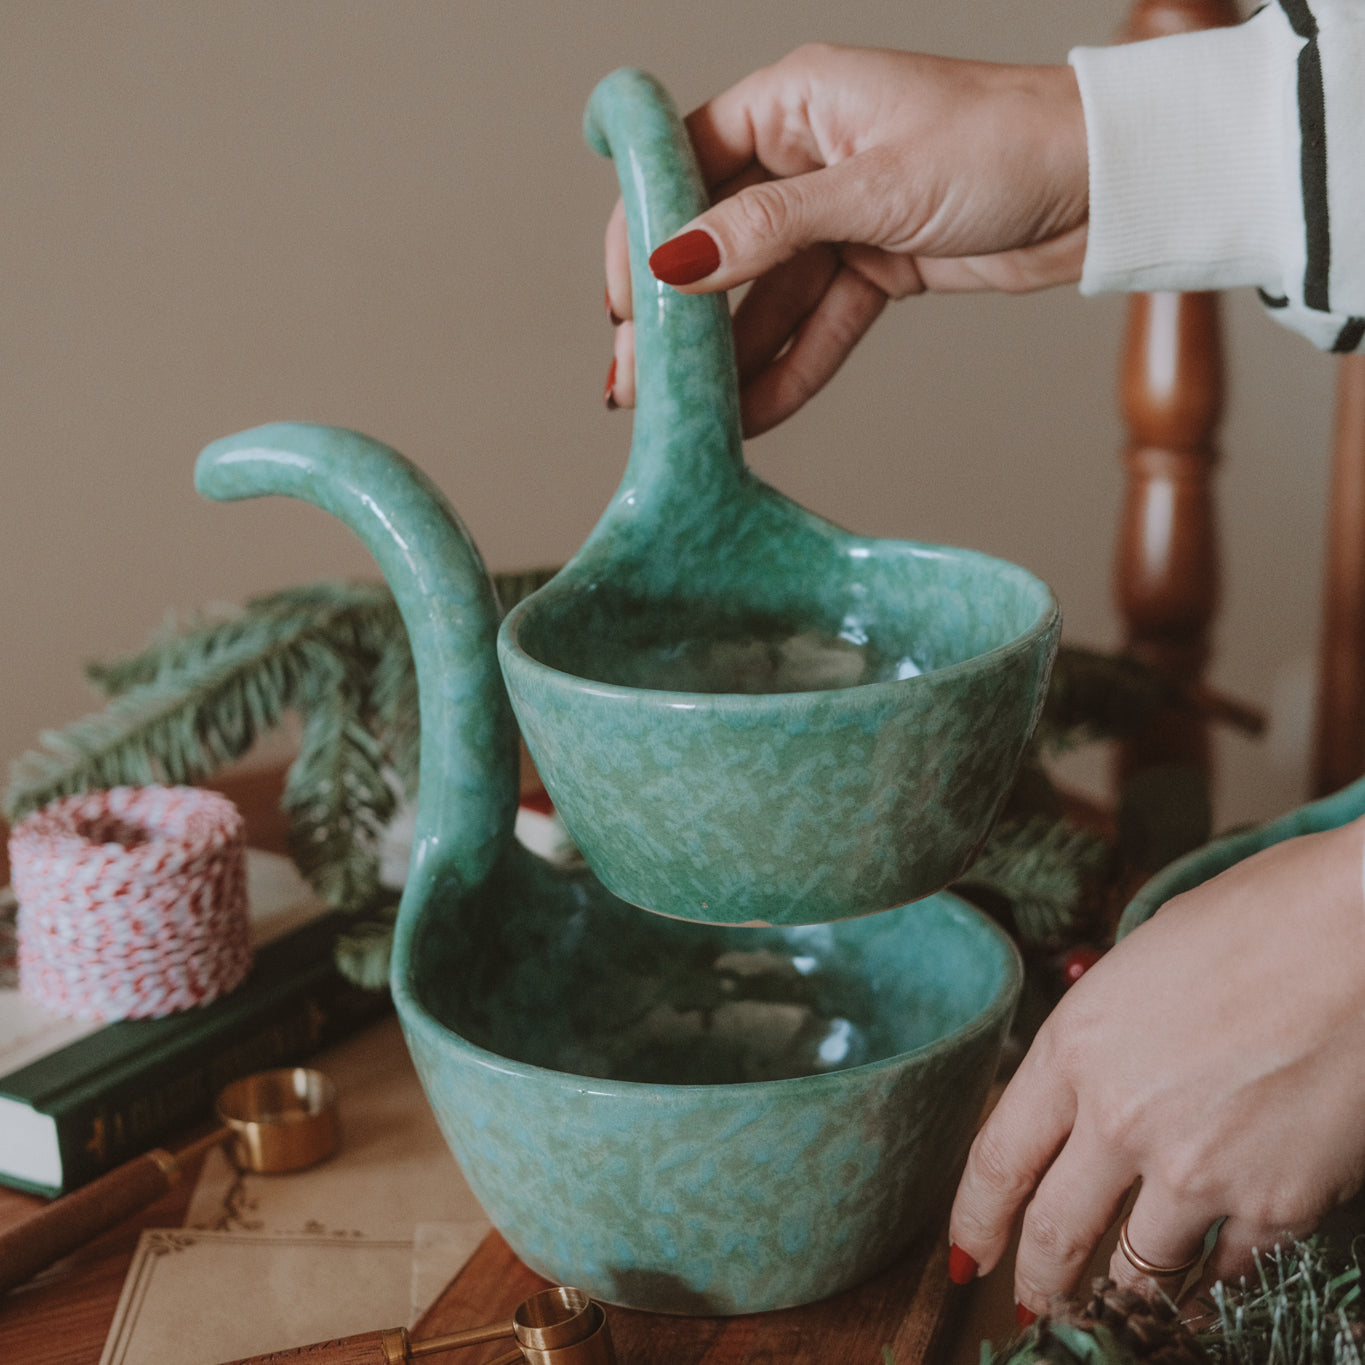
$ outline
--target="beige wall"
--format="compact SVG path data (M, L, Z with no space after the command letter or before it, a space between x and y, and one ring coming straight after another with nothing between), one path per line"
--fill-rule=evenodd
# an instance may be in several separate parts
M609 170L580 143L580 109L596 78L623 62L652 68L686 107L805 39L822 38L1008 59L1061 60L1071 43L1104 41L1122 6L1085 0L840 0L669 4L296 0L10 0L0 8L0 303L3 523L0 527L0 761L91 706L80 664L137 647L169 612L320 577L369 573L364 554L321 513L290 503L208 506L190 488L192 459L207 440L271 419L308 419L355 426L405 450L447 491L494 568L562 561L580 542L616 484L629 441L629 419L600 405L611 340L601 302L600 233L614 194ZM1112 644L1108 573L1118 482L1111 374L1120 303L1062 292L1026 299L918 300L895 306L829 392L798 419L750 447L756 468L805 503L860 531L971 544L1023 562L1055 584L1074 640ZM1222 484L1230 582L1217 681L1280 712L1271 744L1231 746L1224 793L1229 818L1272 810L1298 795L1303 662L1313 649L1331 366L1238 299L1231 309L1235 405Z

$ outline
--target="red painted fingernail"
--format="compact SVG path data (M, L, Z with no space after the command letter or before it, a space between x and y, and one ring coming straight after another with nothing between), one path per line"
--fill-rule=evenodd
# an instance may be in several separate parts
M1032 1325L1037 1319L1038 1314L1021 1304L1016 1304L1016 1323L1021 1328L1026 1328Z
M614 386L616 377L617 361L613 358L607 376L604 394L604 402L608 410L616 410L618 405L614 395Z
M610 296L609 291L604 291L605 305L606 310L609 320L613 326L619 326L623 319L615 313Z
M693 229L661 245L649 258L649 266L656 278L670 285L682 286L694 283L713 273L720 264L720 252L714 238L702 229Z
M950 1247L948 1263L949 1277L954 1284L965 1285L971 1282L977 1275L978 1265L975 1259L954 1243Z

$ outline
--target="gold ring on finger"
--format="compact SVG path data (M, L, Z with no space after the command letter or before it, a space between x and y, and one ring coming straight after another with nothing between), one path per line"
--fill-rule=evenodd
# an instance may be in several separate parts
M1182 1276L1190 1271L1199 1261L1199 1252L1181 1264L1173 1266L1161 1266L1142 1257L1134 1248L1129 1237L1128 1221L1126 1218L1120 1230L1119 1241L1119 1248L1126 1260L1139 1272L1154 1279Z

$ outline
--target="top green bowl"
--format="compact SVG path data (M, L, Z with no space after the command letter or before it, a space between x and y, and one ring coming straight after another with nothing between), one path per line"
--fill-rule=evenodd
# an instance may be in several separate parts
M638 402L631 455L620 489L581 551L557 578L510 613L498 637L499 658L517 719L551 797L597 876L620 898L666 915L718 923L798 924L842 919L887 909L941 889L968 868L990 828L1039 713L1060 627L1057 605L1047 586L1017 566L965 550L853 536L800 507L755 477L743 464L729 314L722 296L684 296L654 279L645 264L651 251L708 203L685 133L664 91L640 72L618 71L598 85L586 114L589 140L616 161L629 224L635 304Z
M1035 721L1055 646L1059 615L1047 589L1019 568L966 551L853 539L808 518L791 529L797 550L782 573L717 562L700 601L649 596L639 574L632 585L577 586L572 571L515 609L499 632L499 658L522 732L558 810L597 876L622 900L676 917L720 923L805 924L877 912L936 891L965 872L985 839Z

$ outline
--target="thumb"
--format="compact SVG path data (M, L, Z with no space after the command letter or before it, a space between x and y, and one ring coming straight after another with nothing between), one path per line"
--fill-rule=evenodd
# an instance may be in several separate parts
M876 245L876 230L886 219L870 201L864 153L823 169L785 179L762 182L742 189L697 217L650 255L649 266L656 278L687 293L710 293L750 282L816 242L863 242Z

